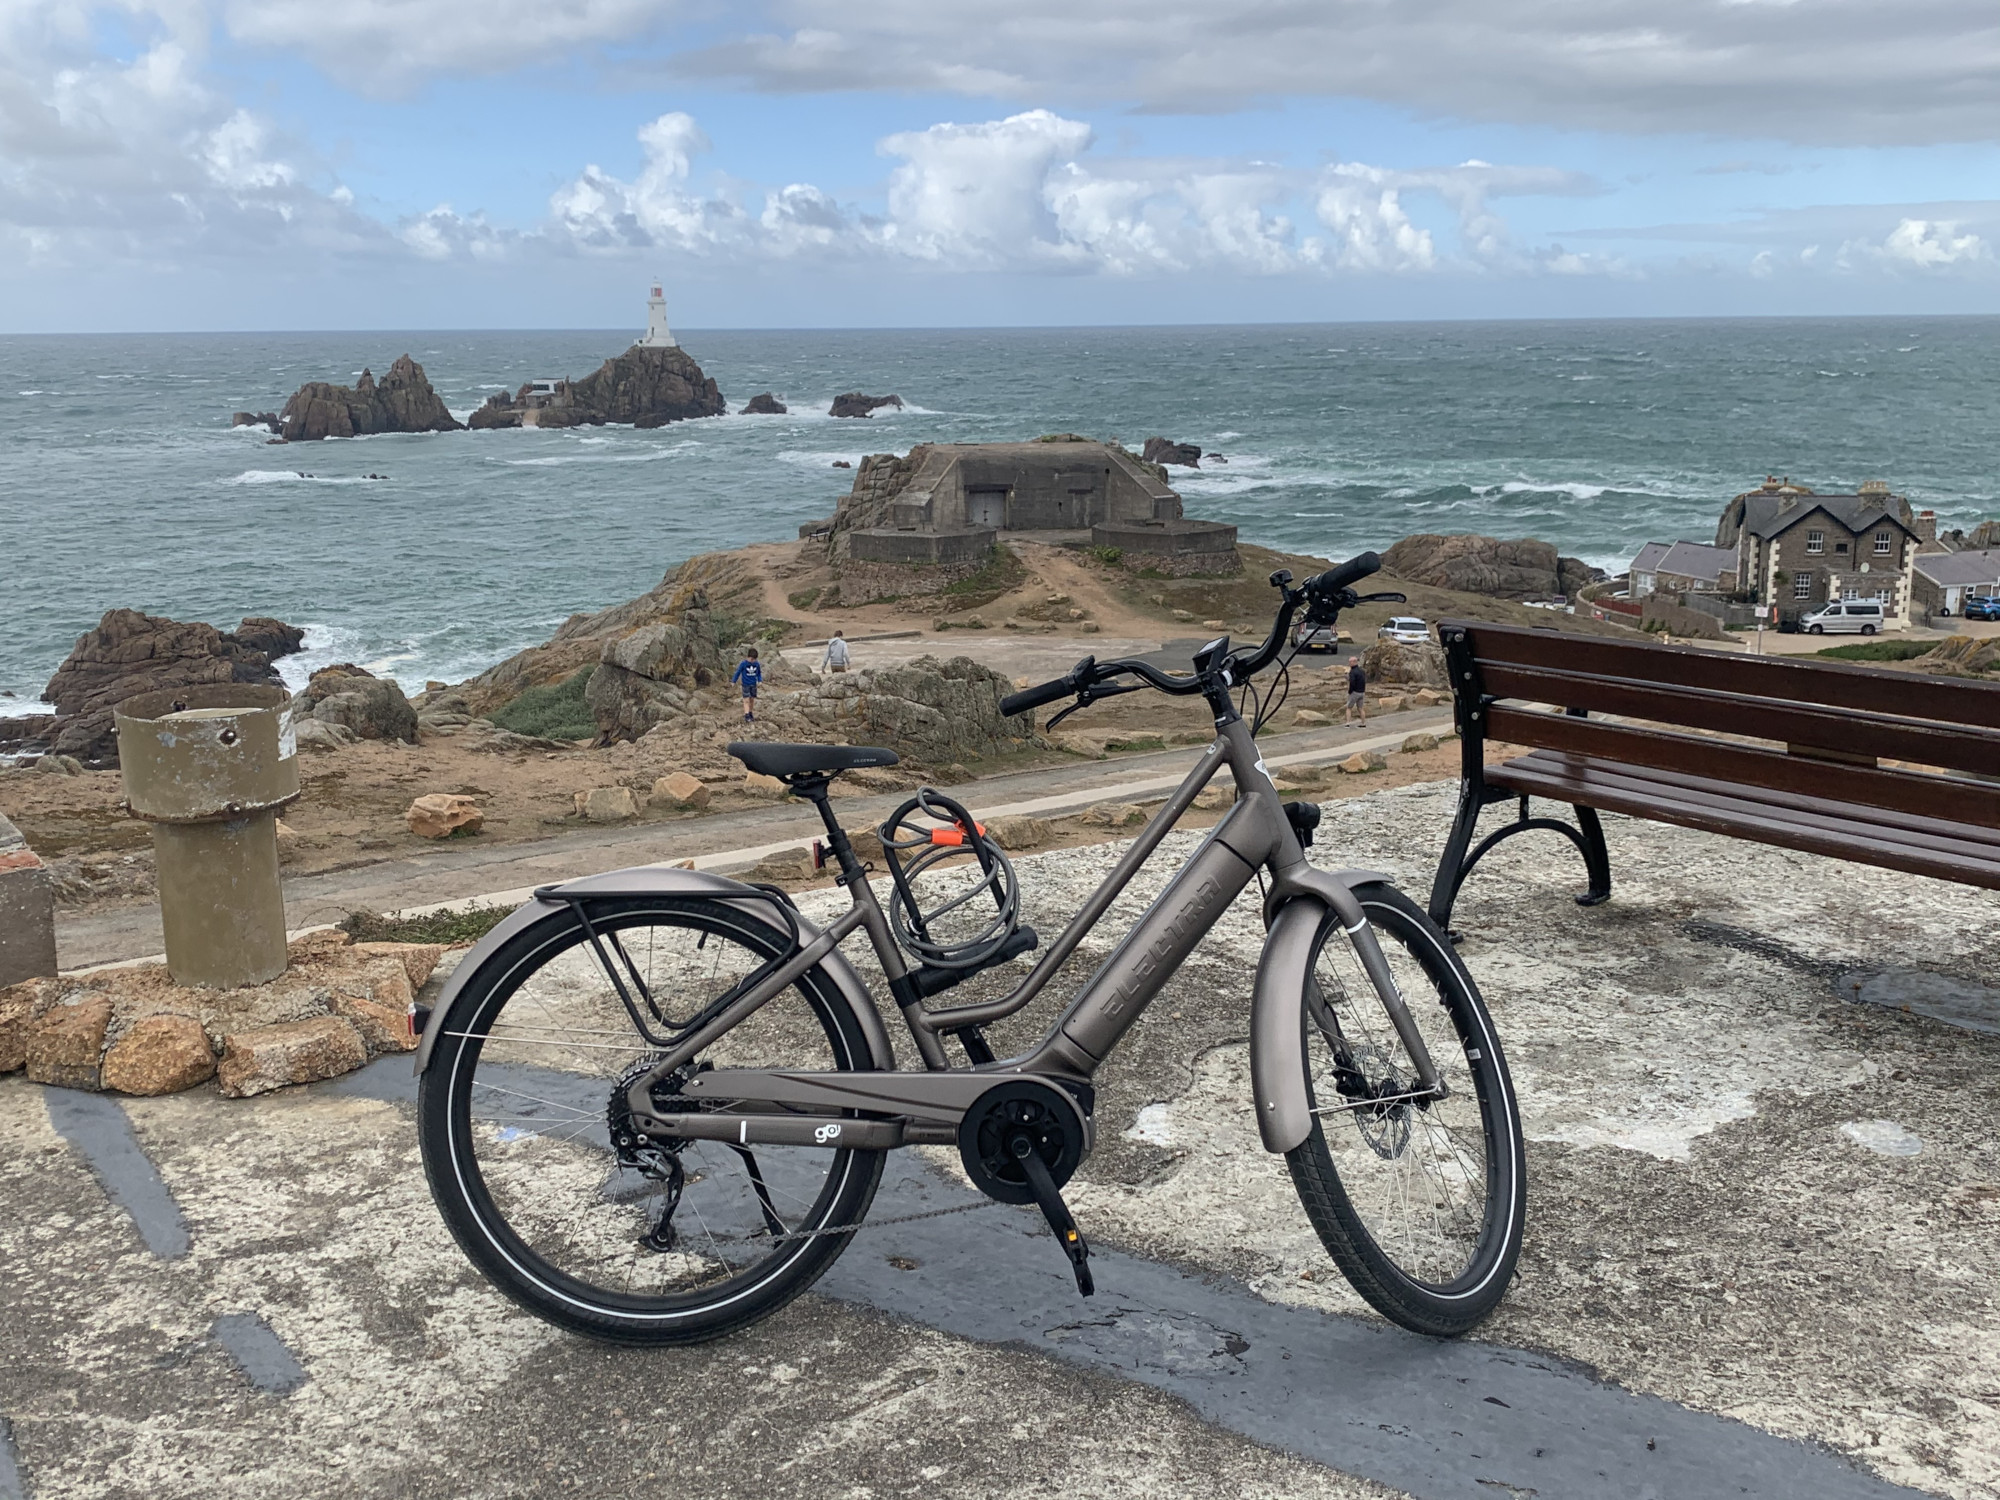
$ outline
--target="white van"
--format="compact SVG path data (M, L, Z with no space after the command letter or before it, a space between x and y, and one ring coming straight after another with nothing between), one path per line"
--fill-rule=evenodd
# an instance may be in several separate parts
M1851 600L1831 603L1801 619L1801 629L1810 634L1839 633L1845 632L1873 635L1883 627L1884 609L1880 600L1865 600Z

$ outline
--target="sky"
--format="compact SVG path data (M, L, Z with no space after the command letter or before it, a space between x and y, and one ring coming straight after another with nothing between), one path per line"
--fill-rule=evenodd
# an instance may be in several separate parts
M1450 318L2000 313L2000 7L1987 0L1106 0L333 0L0 0L0 333L255 329L613 327L641 321L645 283L663 279L677 327L956 326Z

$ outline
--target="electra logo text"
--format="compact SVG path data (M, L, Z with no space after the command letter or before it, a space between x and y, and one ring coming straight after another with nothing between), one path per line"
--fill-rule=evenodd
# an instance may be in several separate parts
M838 1124L827 1124L816 1128L814 1132L815 1141L823 1145L839 1138L842 1133L842 1126Z
M1190 934L1198 935L1213 900L1221 892L1218 882L1210 877L1193 891L1158 939L1145 953L1134 960L1129 976L1104 1008L1106 1015L1116 1015L1129 1002L1155 993L1166 973L1176 967Z

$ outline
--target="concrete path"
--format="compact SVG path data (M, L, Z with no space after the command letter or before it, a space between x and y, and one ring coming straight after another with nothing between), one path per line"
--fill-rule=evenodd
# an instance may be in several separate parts
M742 869L773 852L806 844L824 832L811 808L788 802L694 819L579 829L547 840L488 846L456 841L415 857L393 859L288 879L285 883L286 916L294 929L339 921L351 910L408 911L476 900L483 904L519 904L537 886L612 869L693 859L697 869ZM1132 801L1161 797L1177 786L1201 751L1197 746L1086 762L987 777L953 790L981 816L1057 814L1108 800ZM155 956L162 946L157 905L147 903L58 919L59 961L65 970ZM1335 727L1288 733L1269 739L1266 760L1273 768L1334 762L1362 749L1392 749L1413 733L1449 728L1450 711L1441 708L1406 711L1364 728ZM880 820L906 799L906 792L839 798L841 814L849 823Z

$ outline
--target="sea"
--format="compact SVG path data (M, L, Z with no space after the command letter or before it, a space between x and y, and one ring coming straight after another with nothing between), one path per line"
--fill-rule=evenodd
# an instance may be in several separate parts
M1723 503L1770 472L1836 491L1878 477L1952 527L2000 515L2000 318L1591 321L918 331L683 331L681 341L737 408L770 390L791 408L787 417L731 415L663 427L464 432L271 445L263 428L229 426L234 410L273 411L305 380L350 381L409 352L461 419L492 392L534 378L584 375L632 342L632 330L0 337L0 712L26 712L79 635L115 606L229 627L249 613L306 626L308 651L284 667L293 681L328 661L354 661L406 684L461 679L546 636L566 617L634 597L689 555L783 537L833 510L861 456L930 441L1014 440L1062 431L1140 443L1161 434L1222 455L1173 476L1189 514L1236 523L1244 539L1333 559L1422 531L1532 536L1616 572L1646 540L1711 539ZM850 389L904 398L866 421L830 418L831 398Z

